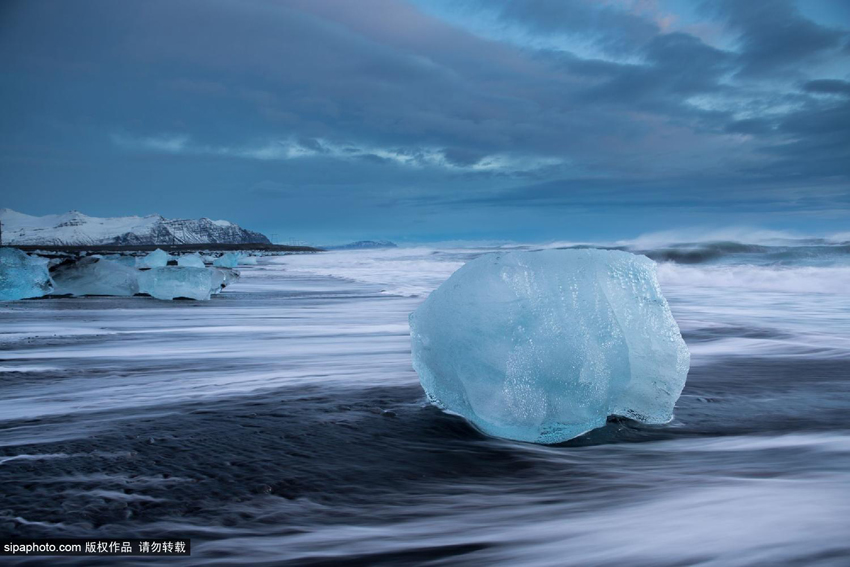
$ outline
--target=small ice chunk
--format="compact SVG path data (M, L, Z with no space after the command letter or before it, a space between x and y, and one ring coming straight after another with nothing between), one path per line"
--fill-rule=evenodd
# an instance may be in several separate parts
M238 264L241 257L241 254L237 252L228 252L217 258L215 260L213 263L216 267L232 268L236 268Z
M144 257L137 259L137 267L144 268L152 268L165 267L171 259L171 256L167 253L160 249L157 249Z
M48 260L35 256L29 256L25 253L15 248L3 247L0 250L0 301L5 301L44 296L52 292L54 286L48 271Z
M486 254L464 265L426 299L410 317L413 363L430 402L462 416L489 435L544 444L562 442L604 425L608 415L619 415L655 425L668 422L685 382L689 366L689 353L657 281L655 263L645 257L619 251L589 250L553 250Z
M198 253L193 253L180 256L177 260L177 265L185 267L193 267L204 268L205 266L204 261Z
M184 298L200 300L208 300L213 287L212 271L205 268L166 266L139 272L139 291L150 295L158 299L169 300L180 298Z
M52 274L55 284L55 294L60 295L73 295L77 296L92 295L121 296L132 296L139 292L138 277L140 273L137 269L128 266L118 259L101 258L90 256L77 261L64 264L57 267ZM132 258L127 256L119 258Z
M226 268L214 268L211 269L212 274L211 279L212 277L212 294L218 294L226 287L241 276L237 270Z
M239 261L240 266L241 265L256 265L257 263L257 257L253 256L242 256Z
M211 270L211 293L215 295L219 294L226 286L226 276L224 270L225 269L213 268Z

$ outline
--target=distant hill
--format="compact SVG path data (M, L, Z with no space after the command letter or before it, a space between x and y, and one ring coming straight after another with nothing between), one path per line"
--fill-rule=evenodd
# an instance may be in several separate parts
M270 244L269 238L260 233L247 230L225 220L197 219L167 219L159 215L106 218L91 217L77 211L57 215L31 216L5 208L0 210L3 244L26 245L151 245L210 243L225 244Z
M324 249L329 250L348 250L367 249L390 248L397 248L396 244L387 240L364 240L342 245L330 246L323 246Z

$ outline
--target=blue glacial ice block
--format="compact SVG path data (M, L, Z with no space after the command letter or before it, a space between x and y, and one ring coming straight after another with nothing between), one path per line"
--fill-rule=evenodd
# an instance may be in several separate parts
M547 444L562 442L604 425L608 415L619 415L655 425L671 421L674 406L684 386L689 366L689 353L658 284L654 261L622 251L587 250L551 250L547 251L487 254L467 263L438 288L410 316L413 363L429 401L444 409L460 415L489 435L517 440Z
M133 255L115 254L101 256L105 259L128 267L135 267L137 263L136 259Z
M197 253L188 254L182 255L177 258L177 262L178 266L193 267L204 268L205 266L203 258Z
M117 296L132 296L139 292L138 277L140 273L136 268L126 265L126 260L94 257L84 257L75 262L60 265L53 271L53 277L55 284L55 294L60 295L73 295L77 296L94 295Z
M217 295L226 287L232 283L240 277L240 273L234 269L211 267L212 294Z
M168 300L179 298L184 298L200 300L209 300L214 284L211 270L204 268L168 266L142 271L139 275L139 291L148 294L157 299Z
M49 274L47 260L41 258L29 256L16 248L2 247L0 251L0 301L5 301L44 296L52 292L53 284Z
M169 254L158 248L146 256L145 257L137 258L137 266L141 268L152 268L165 267L171 258Z

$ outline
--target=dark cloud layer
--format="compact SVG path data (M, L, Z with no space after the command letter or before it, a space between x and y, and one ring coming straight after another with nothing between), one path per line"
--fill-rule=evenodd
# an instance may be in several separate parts
M797 75L803 71L802 65L815 63L839 50L843 41L847 39L847 31L823 26L804 18L790 2L743 2L736 0L725 0L718 3L707 3L707 6L713 7L732 29L739 32L741 73L754 76L769 76L775 73L789 72Z
M123 2L84 0L76 2L5 2L0 13L0 98L6 113L0 125L2 205L40 214L76 207L92 214L160 213L172 215L225 217L258 229L316 239L385 236L402 239L471 238L586 238L612 236L685 224L757 224L805 230L839 230L847 219L850 167L850 21L812 21L792 1L683 3L504 0L419 5L401 0L181 1Z

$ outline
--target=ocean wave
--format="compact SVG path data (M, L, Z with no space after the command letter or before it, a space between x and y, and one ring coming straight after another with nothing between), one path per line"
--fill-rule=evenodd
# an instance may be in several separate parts
M671 262L659 263L658 270L659 280L662 286L676 286L724 289L748 290L764 292L811 293L822 293L844 295L850 287L850 266L830 266L826 267L804 266L795 267L779 266L741 265L707 266L684 266Z
M838 293L850 288L850 244L829 244L808 240L798 245L768 245L729 241L682 244L668 244L655 248L645 248L633 244L617 246L565 243L540 246L528 245L492 248L442 249L423 246L382 250L351 251L284 257L272 261L281 263L289 273L332 277L374 285L378 292L411 297L426 296L466 262L479 255L514 249L530 250L556 248L572 249L593 247L626 250L645 255L658 262L662 283L751 289L761 291L779 291L817 293ZM704 269L678 270L679 267Z
M819 266L846 265L850 264L850 245L844 244L827 245L818 243L793 246L770 246L732 242L715 242L700 244L687 244L651 249L631 249L631 251L643 254L658 262L672 262L682 264L706 264L711 263L720 264L724 263L772 266Z
M437 287L466 262L477 255L492 250L484 249L442 250L426 247L355 251L327 252L321 254L290 256L277 260L285 264L287 272L327 276L366 283L379 287L378 291L389 294L408 296L420 296L425 295Z

